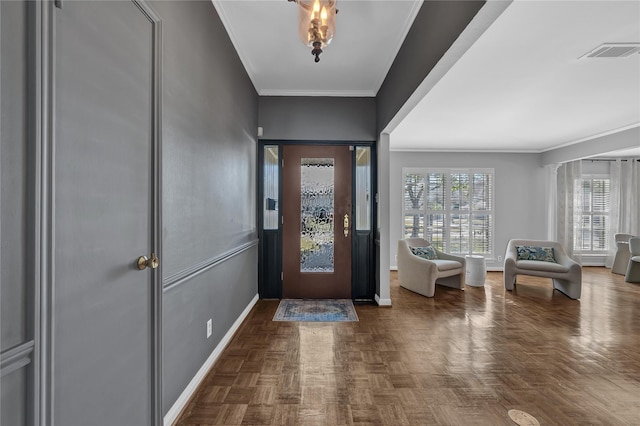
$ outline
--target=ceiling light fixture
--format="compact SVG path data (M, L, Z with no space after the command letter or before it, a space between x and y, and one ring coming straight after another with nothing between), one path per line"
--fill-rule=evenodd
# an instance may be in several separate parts
M323 50L331 41L335 33L335 19L338 12L336 8L336 0L289 0L298 4L299 8L299 35L303 43L312 49L311 53L315 56L315 62L319 62L319 56Z

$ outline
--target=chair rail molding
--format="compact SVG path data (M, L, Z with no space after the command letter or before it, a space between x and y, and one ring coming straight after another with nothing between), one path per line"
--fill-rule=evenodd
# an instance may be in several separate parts
M2 352L0 355L0 377L2 377L28 365L32 362L32 356L34 349L34 341L30 339L30 341L20 344L12 348Z
M189 281L193 278L209 270L214 267L219 265L236 256L247 251L252 248L258 246L259 240L255 239L225 252L218 256L210 258L186 268L174 274L169 276L163 280L163 292L167 292Z

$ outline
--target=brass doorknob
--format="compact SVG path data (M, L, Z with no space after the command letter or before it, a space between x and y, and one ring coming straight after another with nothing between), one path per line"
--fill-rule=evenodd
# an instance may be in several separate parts
M159 265L159 259L156 255L156 254L152 252L150 258L148 258L145 256L140 256L137 260L137 265L138 269L143 270L147 268L148 267L152 269L156 269Z

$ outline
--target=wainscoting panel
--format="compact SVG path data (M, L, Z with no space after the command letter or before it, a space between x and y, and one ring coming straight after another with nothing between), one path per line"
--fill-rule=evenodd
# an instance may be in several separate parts
M27 368L32 362L34 346L34 341L29 341L10 349L3 351L0 357L0 408L1 406L0 424L5 425L19 425L26 424L26 409L27 400L25 397L27 390L27 378L29 373Z
M282 294L281 273L282 256L281 253L280 234L278 230L263 230L262 235L261 247L262 253L260 261L261 274L261 278L260 298L281 298Z
M373 286L374 281L372 259L373 254L372 239L372 231L355 231L353 234L353 247L352 284L352 298L360 300L373 300L374 293Z
M188 277L181 279L179 285L173 285L165 289L163 296L163 416L167 413L187 387L238 318L257 294L257 266L258 248L256 243L247 248L238 251L236 255L228 257L223 262L216 262L211 266L203 266L204 272L193 271ZM207 339L206 332L208 319L212 320L212 336Z
M30 133L34 127L31 119L33 106L29 96L33 79L29 73L28 64L33 51L33 43L29 36L33 30L29 10L35 2L20 1L0 1L0 41L2 39L0 61L1 112L0 173L0 311L1 315L0 322L0 424L10 426L22 426L29 422L28 414L33 403L33 387L29 385L28 378L32 376L33 366L32 360L34 343L31 339L35 333L31 317L33 311L30 307L33 302L31 268L34 262L29 236L30 231L35 227L35 222L29 214L29 208L33 198L30 187L28 160L31 141Z
M0 402L2 409L0 412L0 424L5 425L22 425L26 424L26 406L27 402L25 398L28 386L27 381L28 374L26 368L21 368L1 377L3 378L0 381Z
M0 5L1 10L2 60L1 86L2 90L2 142L0 146L0 174L2 185L0 205L2 221L1 230L1 286L0 311L2 315L0 322L0 350L4 351L25 341L29 333L26 326L27 306L27 242L26 233L29 222L27 212L27 137L28 119L26 114L27 104L27 38L26 21L27 7L24 1L3 2ZM4 39L12 41L4 43Z

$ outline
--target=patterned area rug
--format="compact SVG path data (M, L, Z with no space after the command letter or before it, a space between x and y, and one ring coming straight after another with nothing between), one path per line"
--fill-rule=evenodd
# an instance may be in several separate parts
M282 299L274 316L273 321L288 321L311 322L348 322L359 321L355 309L351 300L347 299L315 300L287 299Z

